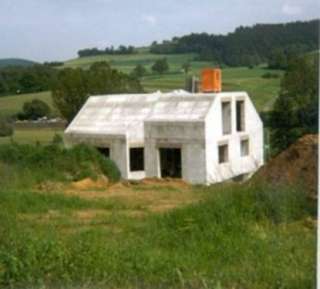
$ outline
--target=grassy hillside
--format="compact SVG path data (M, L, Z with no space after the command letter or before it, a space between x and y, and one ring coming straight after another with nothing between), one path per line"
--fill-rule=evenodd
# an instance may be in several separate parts
M97 61L108 61L113 67L126 73L130 73L136 65L141 64L148 70L148 74L142 78L142 84L146 91L154 91L158 90L167 91L175 89L180 89L185 87L185 75L182 71L181 65L186 62L190 62L191 68L189 75L199 75L202 69L206 67L213 67L214 63L207 61L195 61L196 54L185 54L167 55L151 54L142 49L138 54L128 55L106 55L78 58L65 62L64 67L78 67L86 69L93 63ZM223 69L223 90L228 91L247 91L253 100L259 111L268 110L277 96L280 83L280 78L262 78L262 75L270 71L263 67L256 67L252 69L244 67L238 68L227 68ZM162 75L155 75L151 73L151 67L156 60L163 57L167 58L170 67L170 71ZM280 76L282 75L282 71L272 71Z
M278 94L280 83L280 78L262 78L262 75L268 72L268 70L262 67L258 67L251 69L243 67L244 68L227 68L223 69L223 91L247 91L255 104L259 111L268 110L272 107L272 105ZM185 84L185 75L177 70L181 66L176 62L170 67L176 67L176 71L171 71L163 75L148 75L142 78L142 83L145 90L150 92L159 90L163 91L167 91L184 88ZM48 103L53 110L51 95L50 91L39 93L25 94L2 97L0 97L0 114L5 115L11 115L16 113L21 110L24 102L32 100L34 98L40 99ZM192 62L192 69L189 75L193 74L198 75L203 67L210 66L210 63ZM276 73L280 76L283 72L279 71L272 71L272 73ZM134 67L133 64L130 69ZM122 67L115 67L120 69Z
M209 62L194 61L195 54L165 55L156 55L148 53L146 50L141 50L139 54L133 55L121 55L89 57L76 59L65 62L65 67L77 67L86 68L96 61L109 61L113 67L129 74L137 64L141 64L145 65L149 72L141 81L144 88L147 92L158 91L156 90L167 91L178 89L183 89L185 86L185 74L180 70L183 63L190 61L191 65L191 70L188 75L199 75L203 68L213 66L213 64ZM262 76L270 71L264 67L255 67L251 69L244 67L238 68L223 68L223 91L247 91L251 97L258 110L262 111L270 109L278 94L280 82L281 71L271 71L271 73L279 74L279 78L263 78ZM54 110L50 91L39 93L25 94L0 97L0 115L14 115L21 110L24 102L29 101L35 98L45 101ZM37 141L47 143L51 141L55 131L42 129L38 131L32 130L17 130L13 138L18 142L27 143L34 143ZM155 60L162 57L167 57L170 67L170 71L162 75L155 75L151 73L151 67ZM1 143L10 141L10 138L2 138Z
M5 59L0 59L0 68L6 67L9 66L31 66L35 64L36 64L36 62L24 59L14 58L7 58Z
M170 66L171 71L181 71L181 65L187 61L191 61L197 54L190 54L168 55L162 55L152 54L141 50L138 54L124 55L104 55L88 57L84 57L71 60L65 62L63 67L73 67L71 68L79 67L84 69L89 67L92 63L100 61L107 61L114 67L126 73L130 73L134 67L138 64L143 64L150 72L150 69L155 60L160 59L166 57L171 67Z

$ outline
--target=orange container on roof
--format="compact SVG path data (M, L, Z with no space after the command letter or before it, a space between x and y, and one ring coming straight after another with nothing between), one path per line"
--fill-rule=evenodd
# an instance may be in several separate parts
M201 91L205 93L214 92L221 92L222 88L221 71L221 69L215 68L216 69L208 68L202 70L201 85Z

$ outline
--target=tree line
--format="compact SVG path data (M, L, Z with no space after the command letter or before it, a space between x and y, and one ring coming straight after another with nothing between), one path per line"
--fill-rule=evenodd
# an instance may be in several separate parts
M124 55L135 54L136 52L135 48L132 46L127 46L121 45L117 48L112 47L114 46L108 47L104 48L106 49L90 48L86 48L78 51L78 56L81 57L93 56L102 55Z
M3 95L25 93L48 91L55 78L58 71L47 65L37 64L29 67L16 66L8 67L0 69L0 96Z
M302 56L294 57L290 59L285 73L281 81L280 92L278 97L269 116L265 121L265 125L270 127L271 135L271 146L274 153L280 152L296 141L300 137L306 134L314 134L318 133L318 121L319 115L318 106L319 98L318 100L319 90L318 84L319 74L319 53Z
M279 67L279 58L282 67L287 65L288 57L295 55L312 51L318 49L318 34L319 20L303 21L281 24L258 24L251 27L246 27L240 26L233 32L226 35L216 35L205 33L194 33L180 37L175 37L170 40L163 41L162 43L153 42L150 48L150 52L160 54L198 53L198 60L204 60L213 61L220 65L237 66L247 66L270 62L272 67Z
M66 120L71 121L80 109L90 95L98 95L122 93L135 93L144 92L140 82L137 78L111 68L107 62L95 62L87 71L79 68L75 69L69 68L62 70L57 74L57 79L52 88L52 97L55 105L61 114Z

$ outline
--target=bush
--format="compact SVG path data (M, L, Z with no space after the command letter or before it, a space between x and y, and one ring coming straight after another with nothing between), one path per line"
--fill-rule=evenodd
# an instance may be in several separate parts
M117 166L110 160L105 158L94 148L81 144L70 149L66 149L58 145L38 146L11 144L0 145L0 162L7 166L19 175L23 178L22 176L26 175L29 177L28 184L33 183L33 184L49 180L66 181L74 181L89 177L94 179L100 174L106 175L111 182L115 182L119 180L121 176ZM0 187L2 185L0 179Z
M267 79L275 78L279 78L279 75L275 73L266 72L268 73L264 73L261 77Z
M153 64L151 68L154 73L162 74L168 71L169 71L169 66L166 58L162 58L162 59L155 60L157 61Z
M43 117L48 117L50 114L51 110L47 103L37 99L34 99L30 102L25 102L23 106L22 112L18 113L18 119L23 120L36 120Z
M63 145L64 141L63 140L63 136L62 138L61 134L55 133L55 134L52 140L52 144L55 145Z
M0 117L0 137L3 137L12 136L14 131L13 126L13 124L7 119L3 117Z
M146 68L141 64L138 64L133 70L131 73L132 76L139 78L143 77L147 72Z

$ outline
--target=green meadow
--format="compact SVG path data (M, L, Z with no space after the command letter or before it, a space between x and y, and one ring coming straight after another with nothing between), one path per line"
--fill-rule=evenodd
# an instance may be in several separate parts
M130 73L136 65L140 64L144 65L148 72L146 76L142 78L142 82L143 86L147 92L160 90L163 91L168 91L176 89L184 89L186 76L182 70L182 65L188 61L191 66L189 76L193 75L200 76L201 70L206 67L215 67L214 62L204 61L196 61L197 55L191 53L187 54L163 55L152 54L143 50L138 53L131 55L106 55L78 58L65 62L64 67L80 68L87 69L93 62L104 61L110 62L111 66L126 73ZM262 78L262 75L271 71L262 66L251 68L246 67L232 68L223 68L223 91L247 91L253 100L259 111L269 110L278 94L282 72L272 70L271 72L279 75L279 78ZM152 74L151 67L156 60L165 57L167 59L170 69L167 73L160 75Z
M32 145L41 144L48 144L52 142L56 134L61 135L63 138L63 129L55 128L48 128L44 127L46 128L28 128L18 129L20 128L15 129L13 135L9 137L0 137L0 144L14 143L25 144L34 144Z
M183 63L190 62L191 67L188 76L194 75L200 76L201 70L206 67L214 67L214 63L194 60L196 56L195 54L163 55L159 55L151 54L142 50L142 52L132 55L110 55L79 58L66 61L64 67L81 68L86 69L95 62L100 61L108 61L113 67L129 74L137 64L142 64L147 68L148 72L141 80L143 86L146 92L151 92L159 90L164 91L168 91L176 89L185 89L185 84L186 76L181 67ZM280 78L263 78L262 76L270 71L262 66L251 68L246 67L232 68L223 68L223 91L247 91L259 111L265 111L270 109L279 92L280 80L282 73L281 71L272 71L272 73L278 74ZM29 101L35 98L40 99L48 103L57 114L52 102L51 92L44 92L40 93L36 93L16 95L0 97L0 115L11 115L16 113L21 110L24 102ZM155 60L166 56L169 64L170 70L162 75L151 73L151 67Z
M268 186L259 179L245 184L228 184L207 186L192 186L177 180L147 180L140 182L125 182L107 181L99 175L116 176L113 166L91 149L78 147L68 151L55 146L0 146L0 250L0 288L84 289L123 288L200 288L227 289L231 288L258 289L290 289L315 288L316 256L316 205L308 200L302 187Z
M39 93L19 94L15 95L5 96L0 97L0 115L10 116L15 114L22 110L23 104L34 99L38 99L43 101L45 102L54 110L51 94L51 92L41 92Z

